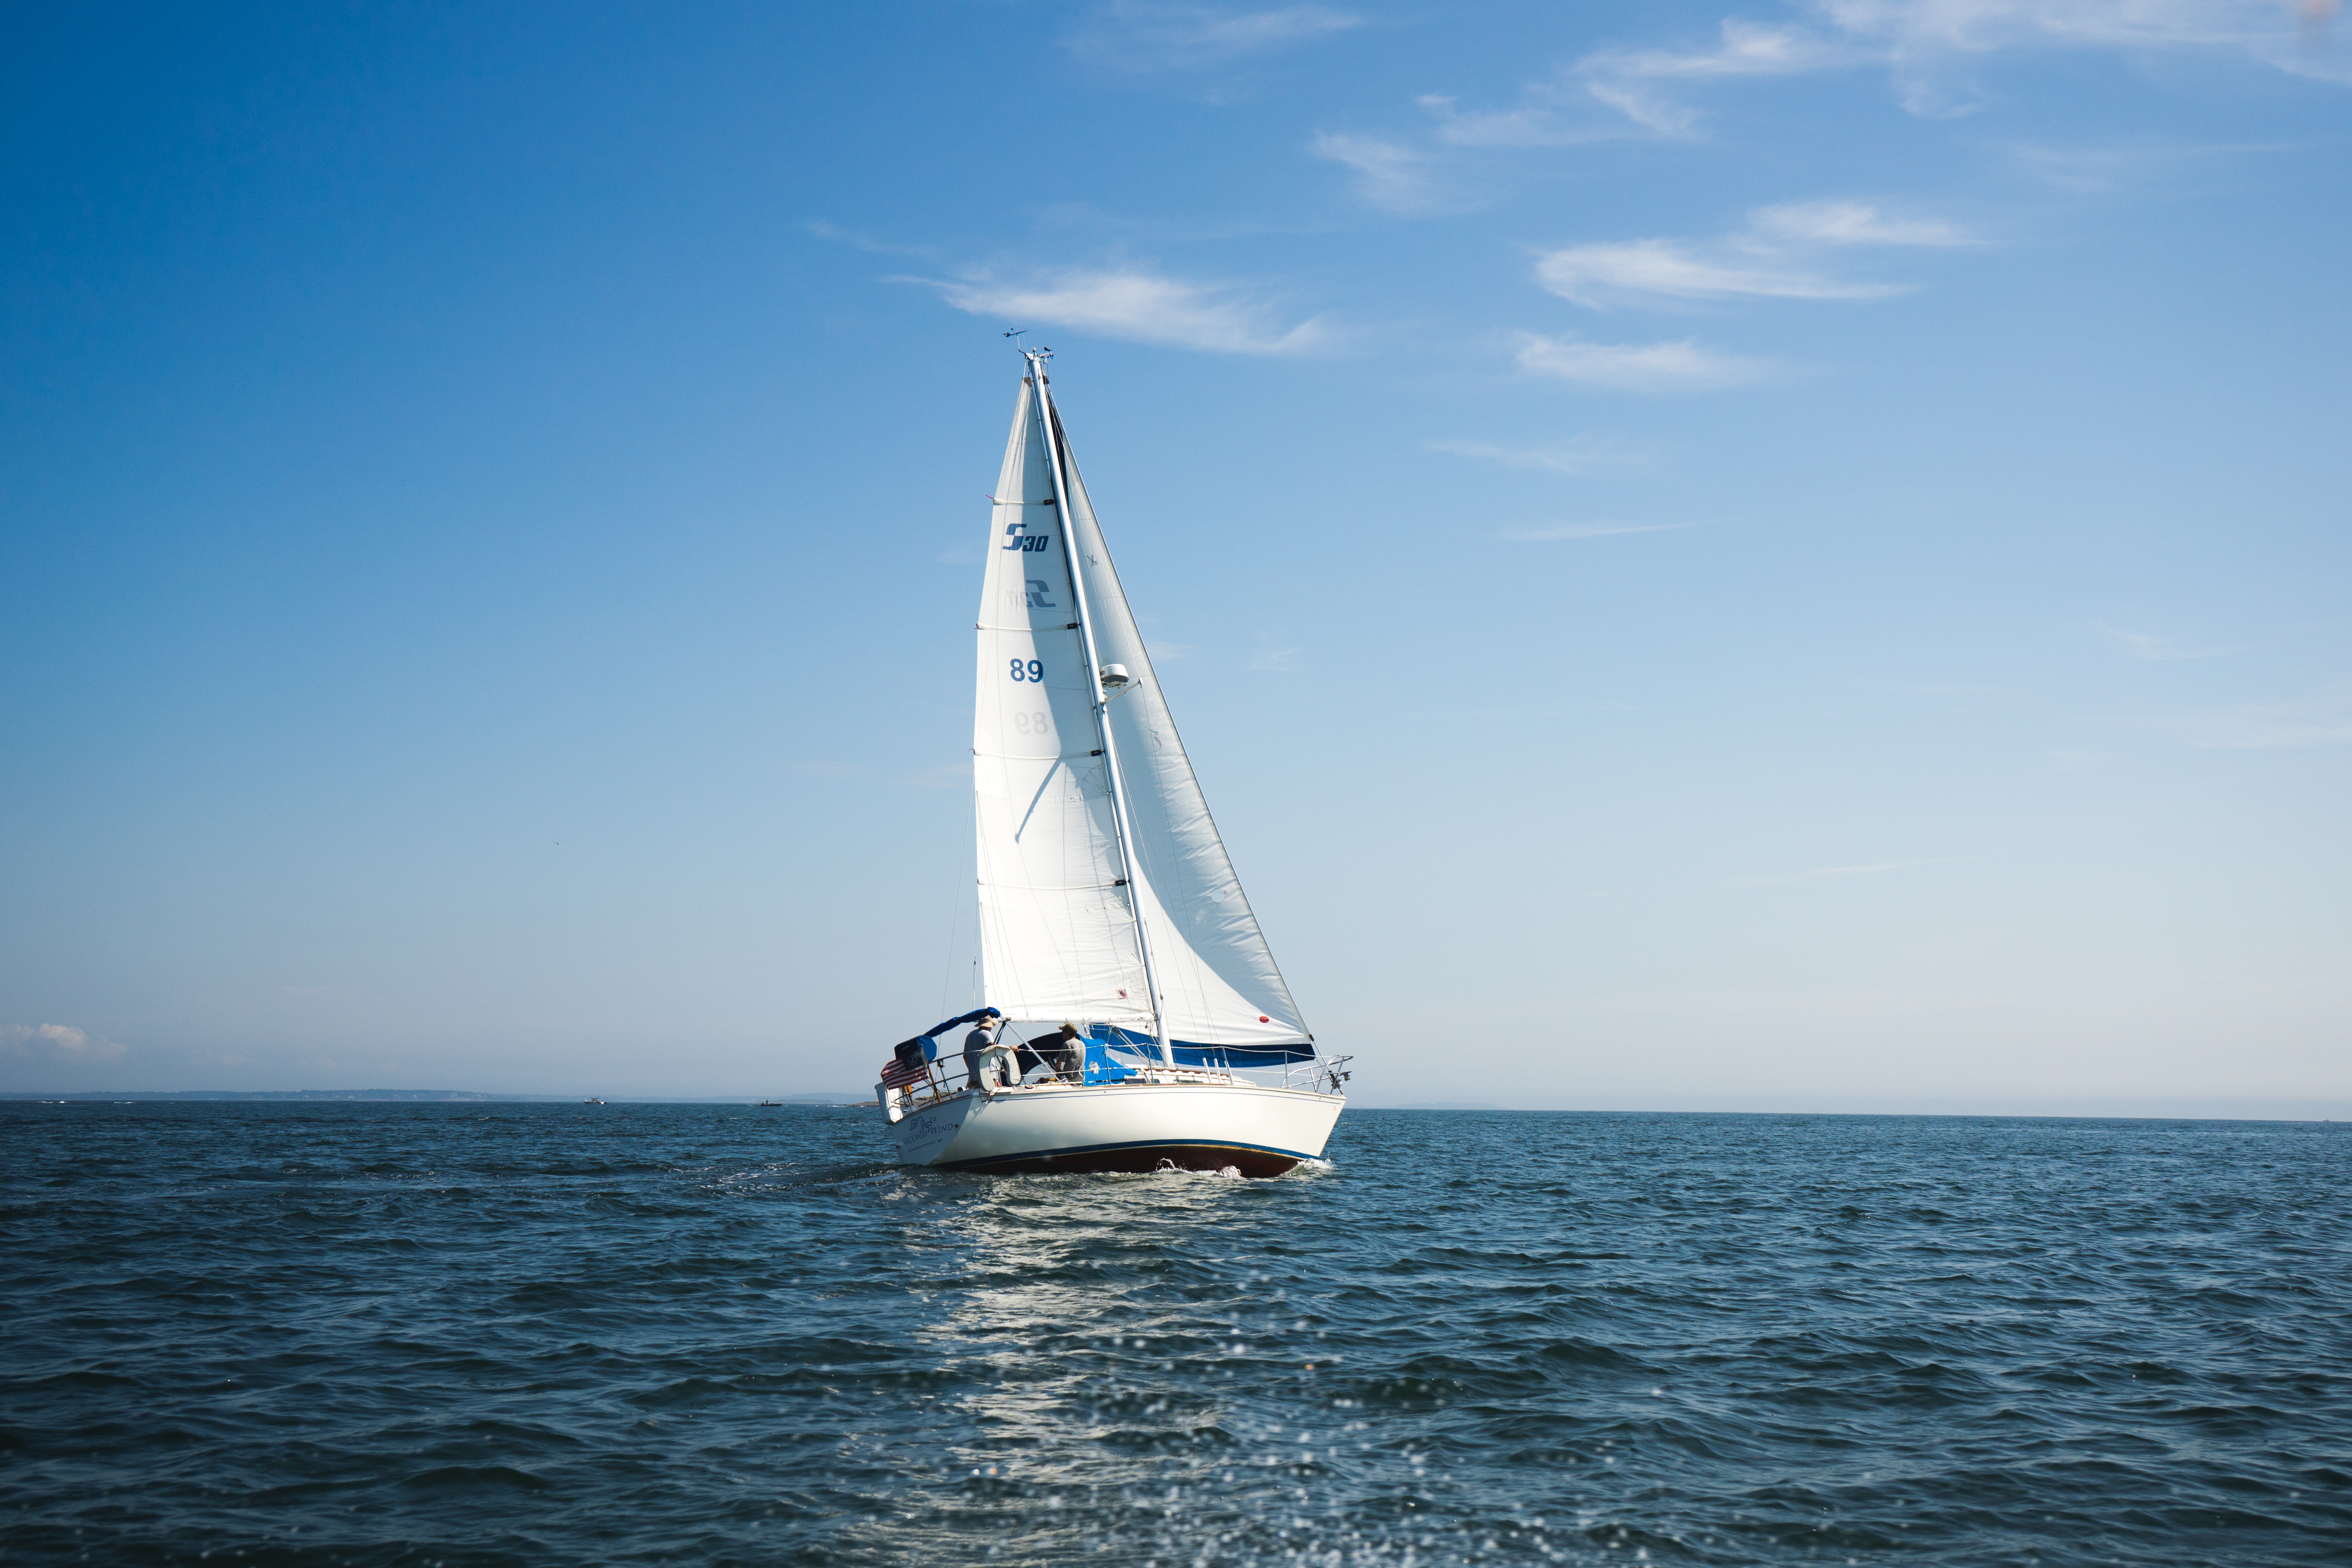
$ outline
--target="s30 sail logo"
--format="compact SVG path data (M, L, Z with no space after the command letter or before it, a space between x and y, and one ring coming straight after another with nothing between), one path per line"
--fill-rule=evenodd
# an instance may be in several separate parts
M1051 534L1040 535L1027 533L1025 522L1015 522L1006 526L1006 542L1001 547L1008 551L1044 552L1051 542Z

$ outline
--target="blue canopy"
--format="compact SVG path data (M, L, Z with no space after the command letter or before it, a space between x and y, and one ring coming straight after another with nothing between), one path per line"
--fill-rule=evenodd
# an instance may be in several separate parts
M1275 1047L1246 1047L1171 1040L1171 1050L1177 1066L1228 1068L1272 1067L1314 1059L1317 1054L1311 1042ZM1098 1023L1088 1029L1087 1037L1115 1048L1146 1053L1157 1058L1157 1042L1152 1037Z
M936 1037L961 1025L977 1022L992 1013L998 1013L1001 1016L1001 1010L988 1006L984 1006L944 1021L922 1032L922 1037Z

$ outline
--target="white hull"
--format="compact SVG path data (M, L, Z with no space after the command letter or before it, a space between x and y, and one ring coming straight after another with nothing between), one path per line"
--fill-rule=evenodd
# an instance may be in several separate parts
M1302 1161L1319 1157L1345 1100L1337 1095L1229 1083L1143 1083L1085 1086L1047 1082L988 1096L968 1090L910 1110L887 1104L901 1163L911 1165L1003 1172L1146 1172L1165 1168L1213 1170L1233 1167L1250 1176L1278 1175Z

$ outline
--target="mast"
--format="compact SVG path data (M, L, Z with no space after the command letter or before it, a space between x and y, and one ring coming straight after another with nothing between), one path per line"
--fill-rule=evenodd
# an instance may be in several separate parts
M1172 1049L1164 1020L1159 984L1139 894L1139 881L1131 846L1132 834L1119 761L1108 716L1109 693L1104 690L1090 609L1075 540L1056 422L1047 389L1045 365L1050 350L1023 350L1023 356L1030 366L1072 588L1082 637L1091 706L1104 757L1113 808L1115 836L1141 957L1156 1041L1163 1065L1173 1065Z

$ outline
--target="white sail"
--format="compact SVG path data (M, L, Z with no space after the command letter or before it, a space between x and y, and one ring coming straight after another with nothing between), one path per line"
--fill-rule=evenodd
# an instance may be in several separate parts
M1063 432L1056 423L1072 527L1099 661L1125 666L1134 684L1112 701L1109 710L1128 809L1165 1026L1173 1039L1260 1047L1304 1044L1309 1036L1240 885L1172 720Z
M1093 697L1034 390L1024 379L996 489L979 620L973 752L983 992L988 1003L1020 1019L1100 1021L1148 1031L1153 1024L1132 907L1121 873L1108 771L1092 710Z
M1065 440L1060 447L1074 534L1066 545L1038 398L1024 380L996 490L980 623L974 745L984 997L1018 1019L1075 1018L1163 1030L1171 1040L1227 1046L1294 1047L1309 1038L1239 884L1176 730ZM1133 683L1111 701L1108 716L1131 827L1132 886L1123 875L1105 749L1089 703L1091 682L1068 563L1073 552L1080 563L1097 656L1102 665L1124 665ZM1158 1019L1147 995L1139 910L1160 987Z

